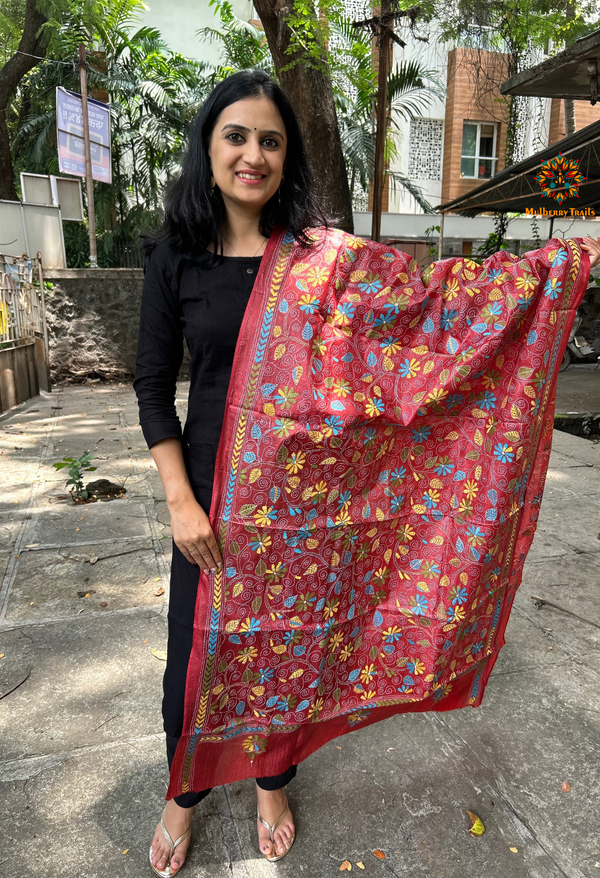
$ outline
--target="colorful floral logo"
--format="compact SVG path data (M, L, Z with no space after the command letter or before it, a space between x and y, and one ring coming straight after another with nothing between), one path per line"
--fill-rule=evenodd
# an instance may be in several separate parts
M542 191L542 197L552 197L561 205L568 197L579 197L579 187L586 179L579 171L579 159L568 159L560 153L553 158L549 159L542 164L539 174L534 178L539 184Z

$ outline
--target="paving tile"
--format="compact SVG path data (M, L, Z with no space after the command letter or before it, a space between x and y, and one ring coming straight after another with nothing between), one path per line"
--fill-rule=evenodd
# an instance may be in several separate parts
M8 621L34 621L48 618L77 616L99 611L102 602L108 611L130 607L154 606L162 602L162 597L156 595L157 589L163 586L154 549L149 539L131 543L85 545L84 551L70 548L45 551L29 550L21 554L12 588L6 617Z
M153 656L150 649L164 650L166 641L166 619L152 610L140 610L131 614L118 613L73 619L41 626L20 627L0 632L1 651L5 657L0 660L0 693L4 693L30 670L29 679L2 700L3 711L0 717L0 761L24 757L55 754L67 750L162 731L161 705L164 662Z

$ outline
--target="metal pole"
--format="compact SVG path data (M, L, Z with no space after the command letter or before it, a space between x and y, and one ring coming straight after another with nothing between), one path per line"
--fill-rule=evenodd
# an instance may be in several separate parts
M92 268L97 268L97 253L95 227L95 214L92 169L89 131L86 62L86 51L84 43L79 43L79 60L82 106L84 141L86 176L86 185L90 254L90 264Z
M443 242L444 220L444 213L441 213L440 218L440 228L438 244L438 260L442 260L443 248Z
M387 117L387 83L388 79L390 39L388 29L391 0L382 0L379 19L381 27L380 31L378 65L378 88L376 134L374 167L372 218L372 230L371 237L373 241L379 241L381 236L381 218L384 184L385 180L384 151L386 135Z

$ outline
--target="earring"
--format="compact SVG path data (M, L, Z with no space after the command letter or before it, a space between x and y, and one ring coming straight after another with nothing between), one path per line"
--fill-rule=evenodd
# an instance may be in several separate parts
M210 185L211 189L214 189L216 184L216 180L215 180L214 176L211 175L210 180Z

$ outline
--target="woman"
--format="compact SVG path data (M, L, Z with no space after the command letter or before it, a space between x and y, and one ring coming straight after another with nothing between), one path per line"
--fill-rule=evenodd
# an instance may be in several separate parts
M167 195L164 228L150 241L135 382L141 424L165 488L174 539L163 712L171 777L167 804L151 845L150 860L156 874L174 875L185 862L193 807L215 785L252 776L257 780L259 849L271 861L287 853L294 839L294 825L283 788L296 773L296 764L328 740L398 712L478 705L499 648L535 524L548 455L556 371L575 309L586 287L590 265L600 258L600 244L557 241L521 260L501 252L481 266L460 258L435 264L421 277L416 263L400 253L329 228L313 202L298 124L282 91L262 72L242 72L221 83L209 97L193 129L182 175ZM188 417L183 434L174 408L175 381L182 359L182 336L191 353Z

